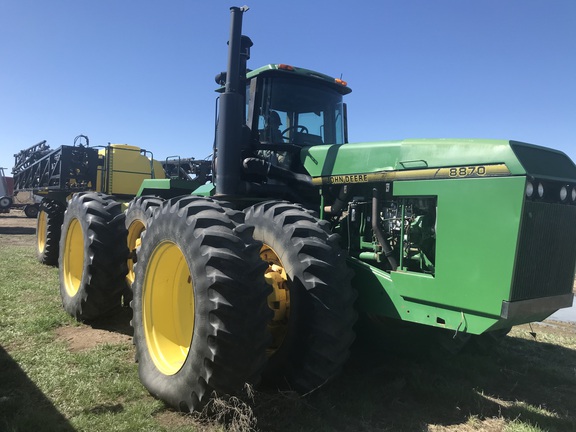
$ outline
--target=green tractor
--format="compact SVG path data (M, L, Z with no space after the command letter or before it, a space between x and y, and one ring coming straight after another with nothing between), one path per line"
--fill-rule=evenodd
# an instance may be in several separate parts
M201 408L214 392L236 394L248 381L310 393L339 373L348 358L358 314L427 326L469 338L503 334L514 325L541 320L573 302L572 291L576 258L576 166L566 155L555 150L513 141L479 140L416 140L348 144L345 97L351 91L345 82L314 71L286 65L268 65L249 72L246 67L252 41L240 33L244 8L232 8L227 72L217 76L220 96L212 171L204 183L171 178L146 180L124 214L130 246L129 267L133 265L133 328L141 381L152 394L184 412Z

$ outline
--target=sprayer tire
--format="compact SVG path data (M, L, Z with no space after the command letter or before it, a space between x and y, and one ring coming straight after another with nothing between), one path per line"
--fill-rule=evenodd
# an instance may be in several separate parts
M125 239L126 233L124 222L125 217L120 204L113 197L101 193L89 192L75 194L69 202L63 221L59 255L60 291L64 309L78 320L87 321L95 319L120 306L122 292L125 288L126 264L128 253Z
M41 203L37 219L36 236L36 254L39 262L46 265L57 265L59 256L59 244L65 208L65 204L51 199L44 199Z
M154 215L143 234L135 268L134 297L132 301L134 337L140 380L151 394L179 410L187 412L201 409L214 394L239 394L246 383L257 384L266 361L266 348L269 342L266 324L272 316L266 300L270 290L261 277L266 266L259 258L260 245L252 240L252 228L244 224L242 214L224 208L216 201L209 198L186 196L166 201Z
M280 201L268 201L246 209L246 222L254 227L254 239L263 243L262 258L277 265L273 268L284 276L282 285L287 287L289 312L275 324L281 325L281 336L269 351L270 355L263 379L266 384L276 387L286 387L301 393L307 393L321 386L340 372L343 365L349 356L349 349L355 337L353 329L357 316L354 307L356 293L351 286L352 271L347 266L344 252L338 244L338 236L330 232L328 222L318 219L314 213L297 204ZM273 270L271 263L267 273Z
M4 196L0 197L0 210L7 210L12 206L13 202L12 197L8 196Z
M38 216L39 210L39 206L36 204L29 204L24 206L23 210L26 217L31 218L35 218Z

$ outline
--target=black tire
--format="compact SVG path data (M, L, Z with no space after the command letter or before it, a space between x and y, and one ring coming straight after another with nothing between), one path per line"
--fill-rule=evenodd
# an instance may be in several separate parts
M59 256L59 245L65 209L65 204L51 199L44 199L41 203L37 219L36 238L36 253L38 261L46 265L57 265Z
M269 340L266 324L272 315L266 301L270 290L261 277L265 267L259 256L260 245L253 241L251 228L239 221L237 212L223 209L219 203L209 198L188 196L167 201L154 215L143 235L135 266L134 297L132 302L134 338L141 382L151 394L179 410L188 412L202 408L215 391L221 394L233 394L242 391L245 382L257 384L266 360L266 350Z
M7 210L12 206L13 202L12 198L8 196L4 196L0 197L0 210Z
M307 393L321 386L340 372L343 365L349 356L349 349L355 337L353 329L357 316L353 306L357 293L351 287L351 271L347 265L344 252L338 244L338 236L330 232L328 222L320 220L311 212L297 204L279 201L269 201L246 209L246 223L255 227L254 238L263 243L262 258L270 264L266 276L269 281L280 281L272 284L276 298L270 298L271 307L277 311L269 329L274 333L274 344L269 351L270 357L263 378L266 384L278 387L287 387L302 393ZM283 302L283 295L289 300Z
M59 259L60 281L60 291L64 309L78 320L87 321L95 319L120 306L122 293L126 285L127 262L128 250L126 244L126 230L124 224L125 215L122 211L121 204L108 195L98 193L76 193L69 202L63 220Z
M128 206L125 212L125 224L127 231L127 243L130 254L127 263L128 267L127 282L130 287L133 284L134 276L133 266L136 261L136 250L140 243L141 236L147 227L148 221L153 215L155 210L161 206L164 200L160 198L152 196L141 196L131 201Z
M25 215L29 218L35 218L37 217L39 212L39 208L37 204L30 204L32 205L28 205L24 206L24 211Z

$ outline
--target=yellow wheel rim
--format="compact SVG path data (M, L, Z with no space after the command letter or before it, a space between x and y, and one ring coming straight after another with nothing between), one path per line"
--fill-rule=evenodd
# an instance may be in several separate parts
M63 264L63 280L66 291L70 297L76 296L80 288L84 265L84 238L81 225L78 219L73 219L70 223L66 235Z
M189 268L181 249L174 243L170 241L164 241L158 245L153 252L148 264L143 285L143 303L142 310L145 336L149 352L154 363L158 370L166 375L173 375L180 370L186 359L191 345L194 328L194 321L195 307L193 286Z
M276 252L269 246L265 244L261 248L260 255L261 259L269 264L265 272L265 279L268 284L272 286L273 291L268 297L268 304L274 313L273 319L269 324L269 329L272 335L273 341L271 345L268 349L269 356L275 353L281 346L287 334L290 315L290 294L287 275L283 265Z
M139 220L134 220L130 225L128 229L128 233L127 240L129 251L132 253L136 248L140 246L140 240L142 233L146 230L145 226L143 222ZM131 256L127 259L128 271L126 278L130 286L134 283L134 264L133 257Z
M47 224L47 219L45 211L40 211L37 221L37 244L38 252L42 254L44 251L46 246Z

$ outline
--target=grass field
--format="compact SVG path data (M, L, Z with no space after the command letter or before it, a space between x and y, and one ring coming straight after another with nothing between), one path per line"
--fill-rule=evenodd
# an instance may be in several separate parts
M303 431L576 431L576 328L574 324L548 322L531 325L536 337L530 336L530 326L516 327L500 346L482 351L467 350L454 357L430 350L430 337L420 337L410 329L389 333L361 329L350 360L342 376L305 398L289 392L257 391L249 402L217 400L212 410L226 419L220 422L207 415L186 415L175 412L150 396L139 382L131 340L130 311L124 310L108 320L87 325L75 322L61 309L58 288L58 269L37 264L33 250L33 230L18 231L0 230L0 431L222 431L226 430Z

